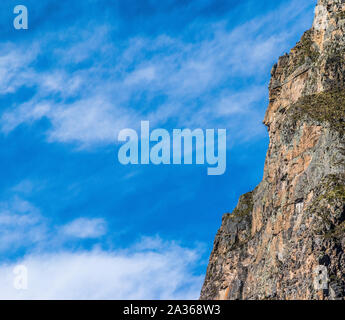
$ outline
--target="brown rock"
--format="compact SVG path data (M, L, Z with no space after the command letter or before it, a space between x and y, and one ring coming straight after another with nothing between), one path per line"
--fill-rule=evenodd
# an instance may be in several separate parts
M268 128L270 140L265 166L263 180L255 190L241 197L234 213L225 215L216 237L200 299L316 299L325 300L345 298L345 146L344 138L345 124L345 0L319 0L313 26L289 54L280 58L272 70L272 77L269 88L270 98L264 122Z

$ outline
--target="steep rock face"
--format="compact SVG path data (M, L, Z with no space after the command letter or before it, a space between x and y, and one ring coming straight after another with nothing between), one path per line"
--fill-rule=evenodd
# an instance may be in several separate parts
M318 0L313 27L305 33L299 43L273 67L270 85L270 99L264 122L268 129L270 140L265 166L263 180L255 190L241 197L234 212L223 217L221 228L217 233L200 299L345 299L345 144L344 140L345 122L345 0Z

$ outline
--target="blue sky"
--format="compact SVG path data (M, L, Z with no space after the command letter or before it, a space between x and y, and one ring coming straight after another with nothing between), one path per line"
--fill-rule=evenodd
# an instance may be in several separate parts
M271 68L279 56L290 50L312 23L315 1L279 0L252 1L210 0L147 0L21 1L29 10L29 30L13 29L13 8L19 2L7 0L0 3L0 162L1 167L0 192L0 298L107 298L128 299L198 298L214 238L223 214L233 209L240 195L253 189L261 180L268 141L267 132L262 122L268 102L268 86ZM227 172L221 176L207 176L205 166L122 166L117 161L118 144L116 138L119 131L125 128L139 128L141 120L149 120L152 128L227 128ZM30 285L26 291L15 291L12 285L13 267L19 264L27 265Z

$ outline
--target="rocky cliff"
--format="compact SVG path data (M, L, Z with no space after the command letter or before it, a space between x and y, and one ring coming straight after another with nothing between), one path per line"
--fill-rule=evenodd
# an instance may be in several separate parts
M272 78L269 86L270 98L264 122L268 129L270 142L262 181L255 190L241 197L233 213L224 215L221 227L216 237L200 299L345 299L345 144L344 140L345 122L345 0L318 0L313 27L303 35L301 40L289 53L281 57L272 70Z

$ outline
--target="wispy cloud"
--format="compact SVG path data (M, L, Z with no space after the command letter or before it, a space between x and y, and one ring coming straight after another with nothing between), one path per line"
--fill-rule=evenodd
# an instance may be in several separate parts
M94 219L80 218L73 221L62 227L62 232L68 236L85 239L90 238L98 238L106 234L106 222L102 219Z
M64 244L68 243L72 246L72 241L78 241L78 239L93 239L98 240L107 233L107 224L105 220L101 218L80 217L64 224L53 224L52 220L45 216L38 207L25 199L25 196L30 195L34 187L34 183L28 180L26 180L13 187L8 194L10 199L0 203L0 225L1 229L0 240L0 254L4 254L10 250L14 252L18 250L23 250L27 251L36 250L44 250L48 248L53 248L57 249L62 248Z
M232 131L238 140L247 139L262 134L264 130L241 130L245 128L252 128L253 123L245 119L255 119L257 129L265 107L265 80L274 59L288 48L288 43L305 27L306 22L303 14L311 3L292 1L275 11L233 28L225 21L207 25L193 24L182 37L171 37L163 34L154 38L138 37L127 40L116 46L110 40L112 31L109 27L97 26L99 31L94 41L90 41L90 34L86 31L81 34L81 39L77 42L69 40L67 32L64 39L56 38L64 44L52 52L56 65L48 72L31 67L32 61L39 57L38 53L44 49L39 42L35 44L26 59L24 52L13 48L0 53L0 72L4 75L1 80L0 92L12 92L22 85L37 87L36 93L31 100L21 105L6 109L1 118L1 129L8 134L19 125L25 123L31 124L45 116L50 122L51 127L47 133L47 141L70 142L86 147L101 143L114 143L117 132L126 127L138 127L140 119L148 119L155 125L167 125L167 121L180 126L199 126L216 127L227 126L235 115L245 115L241 121L232 122ZM194 32L197 28L200 33L205 33L205 37L197 41L188 41L188 32ZM244 94L253 88L249 102L245 104ZM78 67L78 63L88 60L87 67ZM45 42L57 40L49 34ZM241 93L227 94L231 90L244 92L241 98ZM237 81L250 83L239 87Z
M32 80L32 74L33 70L30 68L30 64L37 58L38 51L38 47L36 45L32 45L30 49L25 51L18 50L18 47L14 44L4 43L0 52L0 94L4 94L11 93L15 92L18 88L26 84L26 82Z
M41 215L39 209L34 206L30 203L16 196L15 195L12 199L6 202L0 203L0 225L1 229L0 240L0 253L10 249L14 251L20 248L28 246L36 245L46 238L46 227L44 219Z

